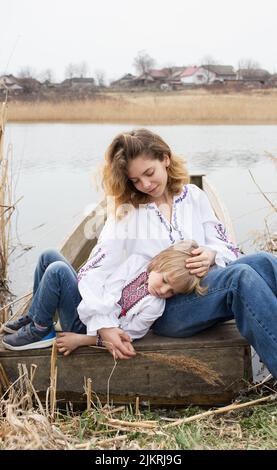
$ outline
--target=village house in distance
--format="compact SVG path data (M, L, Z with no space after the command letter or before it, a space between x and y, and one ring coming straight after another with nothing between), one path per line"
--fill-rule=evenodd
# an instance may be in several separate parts
M268 71L261 69L240 69L235 71L232 65L203 65L199 66L177 67L171 67L160 69L153 69L148 72L137 77L129 73L125 75L118 80L112 82L110 86L116 88L159 88L163 90L167 90L182 89L186 87L211 86L221 85L234 86L234 89L245 88L257 88L277 86L277 75L271 75Z
M128 73L124 75L119 79L111 82L109 86L98 85L93 77L75 77L69 78L59 83L53 83L48 80L41 82L32 77L18 78L12 75L4 75L0 76L0 96L4 97L7 93L10 99L45 100L57 99L61 100L70 99L88 99L93 97L98 92L106 89L115 90L135 91L160 90L165 91L178 90L182 90L201 87L208 88L212 90L241 91L249 89L262 88L270 88L277 87L277 74L270 74L267 70L251 68L234 70L233 66L229 65L204 64L200 66L184 66L168 67L160 69L152 69L138 76Z

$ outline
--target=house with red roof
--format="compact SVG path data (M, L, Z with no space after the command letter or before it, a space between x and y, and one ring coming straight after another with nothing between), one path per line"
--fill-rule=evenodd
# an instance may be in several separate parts
M188 66L180 73L179 78L181 84L186 85L200 85L205 84L208 82L207 75L206 71L201 67L193 66Z

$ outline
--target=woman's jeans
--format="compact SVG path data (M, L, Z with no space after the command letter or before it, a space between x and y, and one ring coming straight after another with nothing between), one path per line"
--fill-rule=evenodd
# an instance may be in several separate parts
M77 274L68 261L58 252L54 250L47 250L42 253L39 259L35 270L32 302L28 314L39 325L51 327L56 311L58 312L61 327L63 331L69 331L79 333L86 333L86 328L79 318L77 307L81 301L81 297L78 290L77 278Z
M235 318L236 323L240 332L255 349L274 377L277 377L277 258L270 254L262 252L257 254L244 256L224 268L214 267L200 284L208 286L208 293L202 296L195 293L184 295L177 295L167 300L164 314L153 324L153 331L158 335L177 337L187 337L199 332L219 322Z

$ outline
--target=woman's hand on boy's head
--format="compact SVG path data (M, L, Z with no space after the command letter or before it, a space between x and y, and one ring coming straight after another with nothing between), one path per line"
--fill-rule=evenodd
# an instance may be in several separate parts
M132 340L128 334L119 328L113 327L111 328L103 328L98 330L98 332L101 336L104 345L109 351L115 359L129 359L137 354L136 353L131 343Z
M216 252L207 248L203 247L199 247L191 251L192 257L186 260L186 268L189 269L190 274L194 274L198 277L204 277L208 272L210 267L214 264L215 260Z

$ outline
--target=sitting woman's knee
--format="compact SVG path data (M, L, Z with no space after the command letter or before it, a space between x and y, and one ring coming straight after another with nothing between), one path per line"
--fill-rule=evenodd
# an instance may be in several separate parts
M241 265L237 265L236 270L234 274L233 280L235 280L237 288L242 289L247 288L247 290L251 289L251 288L255 289L257 285L257 281L260 281L259 276L255 270L250 266L246 264L239 264Z
M53 249L45 249L41 254L39 258L39 261L43 263L44 265L48 265L60 259L60 254L57 250Z
M266 252L260 252L256 254L257 259L261 262L265 262L269 261L270 263L275 262L273 263L277 263L277 258L273 254Z
M71 269L69 267L64 261L60 260L52 262L47 268L46 271L49 274L58 274L66 272Z

